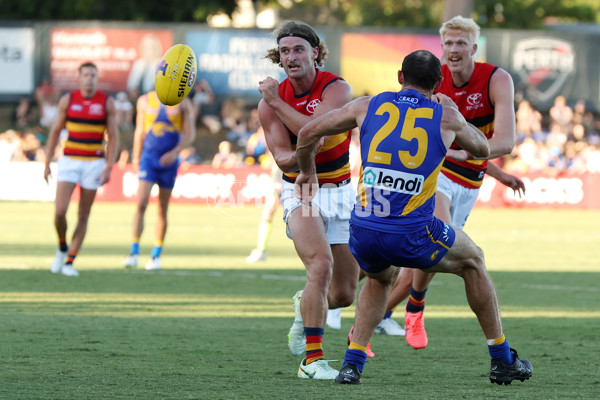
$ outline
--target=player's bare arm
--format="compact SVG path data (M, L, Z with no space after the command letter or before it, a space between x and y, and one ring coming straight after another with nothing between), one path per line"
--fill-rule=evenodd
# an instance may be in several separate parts
M195 138L195 128L193 104L189 98L185 98L180 104L181 104L183 120L182 129L182 136L178 144L173 149L162 155L161 159L159 161L162 166L170 165L177 161L180 151L191 145Z
M278 117L274 110L262 99L258 105L259 119L265 133L265 139L267 146L279 168L284 172L296 171L298 167L296 160L296 153L292 148L288 132L285 126Z
M321 137L337 134L351 130L361 125L365 117L371 97L364 96L348 103L341 108L335 109L313 120L300 130L296 149L296 156L300 169L300 173L296 179L297 184L295 189L297 194L301 199L313 193L302 193L302 186L307 190L313 190L317 181L315 161L315 155L318 150Z
M494 136L489 140L490 146L490 154L485 159L493 159L511 153L515 143L515 126L516 122L514 108L514 85L511 76L504 70L500 68L492 75L490 82L490 97L495 109L494 124Z
M147 103L147 96L145 95L139 97L136 104L136 121L135 125L133 145L132 156L132 165L135 173L138 173L143 142L145 137L146 132L144 132L144 119L145 111Z
M477 129L473 129L466 121L462 115L457 109L448 106L444 106L444 111L441 124L443 140L447 148L449 148L453 140L462 148L474 156L483 158L488 157L490 149L488 141L484 134Z
M59 101L59 108L57 118L49 132L46 149L46 157L44 173L44 178L47 183L50 175L51 175L50 167L50 163L53 159L61 130L65 127L67 110L70 100L70 94L64 94Z
M116 110L113 97L108 97L106 104L107 109L106 130L107 141L106 150L106 166L101 176L101 185L109 182L113 165L116 161L119 142L119 133L116 115Z
M279 83L273 78L269 77L259 83L259 90L263 96L263 100L273 109L279 119L287 126L290 131L296 133L312 119L324 114L333 109L339 108L352 100L353 93L350 85L346 82L342 80L338 80L328 85L324 92L320 103L312 116L305 115L297 111L279 97L278 90Z
M506 186L514 190L514 194L518 194L521 198L525 193L525 184L521 179L516 176L509 174L504 171L498 166L492 162L490 162L485 173L494 178Z

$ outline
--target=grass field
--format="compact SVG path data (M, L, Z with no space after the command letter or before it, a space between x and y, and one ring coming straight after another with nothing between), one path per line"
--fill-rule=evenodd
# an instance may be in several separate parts
M56 247L52 204L3 202L0 207L0 399L378 399L395 398L434 399L588 399L600 397L600 290L599 241L600 211L584 211L475 209L465 229L485 251L488 268L497 288L506 333L511 345L534 364L534 374L531 380L501 387L488 382L489 358L483 335L466 302L462 281L455 276L437 275L428 293L426 315L430 346L415 352L401 338L378 335L371 340L376 357L368 362L363 375L363 386L343 386L327 381L304 381L295 376L301 357L293 357L286 348L286 336L293 314L290 297L304 285L305 275L278 215L275 222L267 262L247 266L243 260L255 244L258 216L257 209L238 209L219 213L205 206L173 205L170 211L170 225L160 271L126 270L119 265L128 251L134 205L98 203L93 210L86 242L75 263L82 275L77 279L53 275L48 271ZM352 324L353 306L343 311L342 331L327 330L324 339L325 354L339 368L344 355L347 331ZM148 210L140 263L144 264L152 243L155 205ZM77 208L72 206L68 220L73 223ZM402 323L402 310L393 316Z

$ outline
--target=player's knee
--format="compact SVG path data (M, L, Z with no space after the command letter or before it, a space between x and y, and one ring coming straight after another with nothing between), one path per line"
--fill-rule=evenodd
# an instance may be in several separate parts
M344 287L340 287L332 296L335 300L335 308L343 307L347 307L353 304L356 290L355 285L353 290L350 284Z
M485 268L484 254L482 249L478 246L474 245L476 246L473 246L472 253L468 260L467 266L470 268L476 269L480 269Z
M310 261L309 265L307 265L307 274L308 280L316 284L320 287L328 288L328 287L332 277L333 265L333 259L329 257L321 256L323 257L317 257Z
M345 293L342 298L341 296L336 298L337 304L337 308L343 307L347 307L353 304L354 300L354 294L352 293Z

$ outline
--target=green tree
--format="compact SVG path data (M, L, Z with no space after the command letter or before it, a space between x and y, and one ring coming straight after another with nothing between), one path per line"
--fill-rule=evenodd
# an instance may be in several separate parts
M413 27L430 28L437 28L444 18L444 7L446 2L451 0L270 0L256 3L260 6L266 4L280 9L281 18L303 19L314 24L352 26ZM473 9L471 16L484 28L513 28L524 29L541 28L550 23L600 23L600 2L596 0L478 0L472 1ZM287 4L288 8L281 6Z
M237 0L184 0L176 1L154 0L121 0L117 2L102 0L0 0L0 17L4 20L106 20L152 22L206 22L208 15L221 11L231 15L236 6ZM445 2L454 0L253 0L258 12L268 6L278 9L282 19L300 19L310 23L337 26L365 26L437 28L443 19ZM594 0L472 0L473 12L471 16L484 28L512 28L525 29L540 28L549 23L600 23L600 1Z
M489 28L502 28L523 29L542 28L548 23L561 23L565 24L578 22L591 23L597 22L600 9L600 3L583 1L547 0L506 0L502 1L492 0L481 0L474 3L474 17L481 26Z
M205 22L209 15L218 11L223 11L231 15L235 7L236 0L203 0L199 1L185 0L176 1L154 0L121 0L117 2L101 0L64 0L60 1L38 0L1 0L0 5L0 18L8 20L98 20L133 21L147 22L151 21L162 22Z

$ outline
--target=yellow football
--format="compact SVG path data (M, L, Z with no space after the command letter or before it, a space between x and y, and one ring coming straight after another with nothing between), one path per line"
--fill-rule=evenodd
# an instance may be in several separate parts
M178 104L187 96L194 85L197 73L197 66L196 57L192 49L188 46L184 44L176 44L166 51L160 62L155 75L155 89L159 99L163 104L172 106Z

